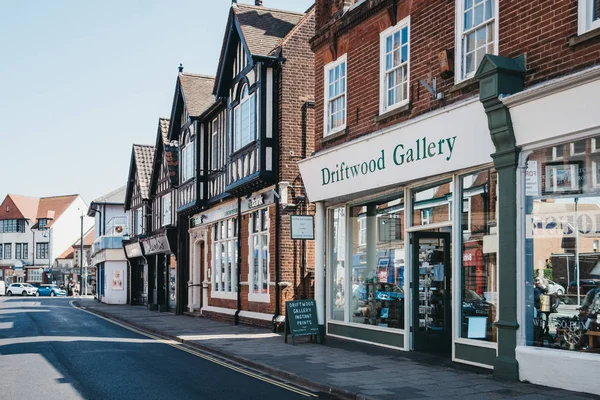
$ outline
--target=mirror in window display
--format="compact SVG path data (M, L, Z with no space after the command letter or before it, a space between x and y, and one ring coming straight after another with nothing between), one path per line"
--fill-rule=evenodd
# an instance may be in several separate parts
M461 177L461 191L462 211L461 215L462 239L462 282L461 337L496 342L497 340L495 322L497 314L497 245L498 241L497 232L497 174L495 170L490 169Z
M447 182L436 186L413 192L413 204L414 208L413 217L413 225L418 226L451 221L452 182Z
M528 156L526 175L526 272L527 316L528 324L527 341L529 345L584 352L600 353L600 325L597 317L600 312L600 166L600 137L594 137L535 151Z
M331 297L332 301L331 308L332 312L331 319L345 322L345 309L346 299L345 276L346 270L345 266L346 250L346 211L344 207L332 209L330 215L330 222L332 227L331 234L332 232L331 243L331 249L330 253L332 270L331 289Z
M349 221L351 225L352 239L352 268L351 272L352 282L351 290L352 296L349 318L351 322L400 329L404 329L404 287L405 253L403 232L404 226L404 198L396 198L391 200L377 201L351 208Z

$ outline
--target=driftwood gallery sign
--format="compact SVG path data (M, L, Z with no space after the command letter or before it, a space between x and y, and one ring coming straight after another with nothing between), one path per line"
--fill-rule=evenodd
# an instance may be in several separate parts
M307 300L287 301L286 306L285 342L286 344L288 332L291 335L293 344L295 344L294 337L299 336L317 336L319 332L316 309L316 303L314 299Z

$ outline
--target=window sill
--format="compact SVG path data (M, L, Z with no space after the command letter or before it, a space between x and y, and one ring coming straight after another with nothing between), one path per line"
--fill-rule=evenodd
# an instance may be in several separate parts
M347 132L346 133L346 128L345 128L333 133L328 135L322 138L321 137L320 143L323 144L332 141L341 137L345 136Z
M220 299L236 300L237 298L237 293L235 292L225 292L215 291L211 290L211 298Z
M400 107L395 108L391 110L381 114L374 117L374 121L377 123L384 121L394 116L396 116L405 112L410 112L412 108L412 103L410 102Z
M452 93L466 89L472 89L472 86L478 85L479 81L479 80L473 77L468 79L467 79L460 82L452 86L448 91L448 93Z
M268 293L257 293L259 294L253 293L249 293L248 296L248 300L249 302L253 302L270 303L271 299L270 298L270 294Z
M595 28L581 35L576 35L572 36L568 39L568 43L570 47L575 47L583 43L593 39L596 38L600 37L600 28Z

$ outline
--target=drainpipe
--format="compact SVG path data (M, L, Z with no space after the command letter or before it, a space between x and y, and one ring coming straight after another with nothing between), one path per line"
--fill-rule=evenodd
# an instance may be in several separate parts
M237 277L236 281L237 299L237 307L236 311L234 315L234 324L239 326L239 314L241 310L241 300L242 300L240 283L241 277L241 248L242 242L241 238L242 222L241 203L241 199L239 196L238 198L237 229L238 243L237 254L238 252L237 261L237 269L236 273Z
M275 250L275 311L272 322L272 331L277 332L277 320L280 314L280 302L281 288L279 284L280 282L280 249L281 245L280 234L280 227L281 219L280 206L279 183L277 183L275 189L275 214L276 212L275 221L275 242L276 240Z

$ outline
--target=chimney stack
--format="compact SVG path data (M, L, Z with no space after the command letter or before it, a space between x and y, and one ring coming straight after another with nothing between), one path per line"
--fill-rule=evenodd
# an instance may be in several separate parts
M263 1L261 0L255 0L255 5L257 6L261 6L263 5Z
M179 73L181 74L183 72L184 68L182 64L180 63L179 67L178 68Z

